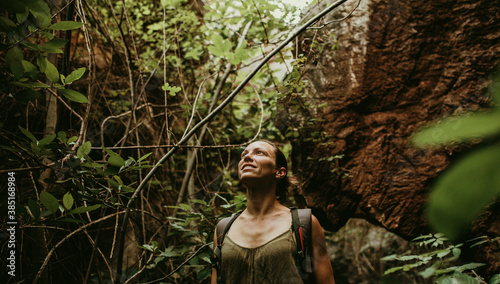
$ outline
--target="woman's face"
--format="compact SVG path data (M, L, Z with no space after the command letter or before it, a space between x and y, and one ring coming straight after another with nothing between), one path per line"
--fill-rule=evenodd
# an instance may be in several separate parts
M258 179L276 179L276 161L275 150L273 146L265 142L258 141L248 145L241 155L241 158L238 165L238 172L240 181L244 184L247 181Z

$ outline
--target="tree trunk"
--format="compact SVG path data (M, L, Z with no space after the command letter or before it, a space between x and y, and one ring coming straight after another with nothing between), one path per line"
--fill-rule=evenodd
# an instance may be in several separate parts
M428 192L435 178L456 158L467 151L467 146L420 150L411 147L409 138L417 128L442 116L472 111L488 105L489 100L485 94L492 73L500 60L500 1L422 1L373 0L361 2L352 16L343 21L333 23L320 30L312 30L301 38L298 48L308 59L303 78L308 81L307 98L313 105L328 104L314 113L306 112L299 118L292 118L290 104L299 97L284 99L285 109L277 121L285 126L300 124L300 137L293 142L293 160L294 170L304 182L301 192L310 206L318 209L314 212L328 229L337 230L353 217L365 219L407 239L429 232L424 213ZM478 234L494 236L500 235L498 216L487 212L481 220L491 223L477 224ZM479 261L488 263L489 273L499 272L500 264L497 243L496 256L492 246L481 253ZM320 24L346 16L359 2L353 1L343 5ZM313 14L328 5L324 2L310 8ZM313 131L322 131L329 135L325 138L312 137ZM322 49L311 45L313 39L323 41ZM323 118L323 122L310 125L311 118ZM344 155L340 160L336 155Z

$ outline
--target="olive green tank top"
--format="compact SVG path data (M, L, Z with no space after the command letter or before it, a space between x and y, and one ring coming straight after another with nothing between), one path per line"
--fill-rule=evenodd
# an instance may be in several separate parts
M292 284L299 283L303 283L301 279L295 264L294 257L297 249L294 235L291 229L266 243L256 248L249 248L243 247L235 243L226 235L221 250L222 259L221 266L222 282L234 284L261 284L270 283L274 284L281 283Z

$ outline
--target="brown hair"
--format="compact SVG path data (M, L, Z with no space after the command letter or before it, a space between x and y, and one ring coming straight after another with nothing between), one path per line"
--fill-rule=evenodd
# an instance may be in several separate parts
M298 179L292 176L288 176L288 171L287 160L285 156L281 150L272 142L268 140L258 140L264 142L272 146L274 149L276 159L275 163L277 168L285 167L286 173L285 177L279 180L277 186L276 190L276 194L280 202L286 201L287 193L294 188L298 186Z

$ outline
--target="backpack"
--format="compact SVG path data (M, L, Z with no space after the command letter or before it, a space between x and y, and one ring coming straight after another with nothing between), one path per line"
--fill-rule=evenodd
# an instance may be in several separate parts
M311 208L303 209L291 208L292 218L292 231L294 232L297 245L297 251L295 257L295 262L300 276L304 283L313 283L314 279L312 263L311 222ZM241 211L229 217L227 217L219 221L216 227L217 239L217 244L214 250L214 254L212 257L212 265L217 271L217 283L222 283L222 279L220 271L222 258L221 251L223 241L227 232L232 224L241 213Z

